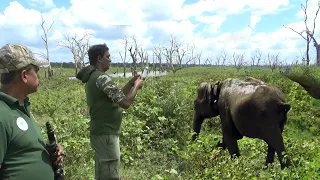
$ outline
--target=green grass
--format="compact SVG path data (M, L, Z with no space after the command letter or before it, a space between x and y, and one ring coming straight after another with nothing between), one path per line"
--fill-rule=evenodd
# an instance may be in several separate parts
M129 109L124 111L121 138L121 176L126 179L210 179L318 179L320 172L320 148L319 144L320 126L320 101L312 98L297 84L281 76L278 70L273 72L269 69L263 68L250 68L242 69L238 72L233 68L196 67L180 70L167 76L150 78L146 81L142 90L138 94L135 102ZM269 168L263 167L266 156L267 146L263 141L258 139L244 138L238 142L242 156L234 161L230 160L228 152L213 148L217 141L221 140L221 131L219 117L208 119L204 122L200 138L196 143L190 143L190 137L192 132L193 104L199 82L220 80L231 77L243 77L252 76L258 78L281 88L286 95L287 101L293 106L288 115L288 121L283 134L286 149L293 162L293 166L281 172L276 155L275 163ZM37 120L43 127L45 120L51 120L60 141L67 151L68 155L65 161L65 171L66 179L93 179L94 174L93 152L89 144L88 125L89 120L83 85L78 80L68 81L66 76L73 73L73 69L59 69L57 76L49 80L42 78L38 93L31 95L32 106L31 108ZM129 79L115 78L114 80L121 86Z

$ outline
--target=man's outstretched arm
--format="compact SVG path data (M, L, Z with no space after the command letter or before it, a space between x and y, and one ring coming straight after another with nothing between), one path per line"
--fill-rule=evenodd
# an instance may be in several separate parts
M96 84L98 88L99 89L105 93L112 101L116 103L121 107L125 109L129 108L129 107L133 102L138 90L139 90L139 86L137 85L133 85L133 87L131 87L129 92L125 95L125 94L113 81L108 75L102 75L98 77Z

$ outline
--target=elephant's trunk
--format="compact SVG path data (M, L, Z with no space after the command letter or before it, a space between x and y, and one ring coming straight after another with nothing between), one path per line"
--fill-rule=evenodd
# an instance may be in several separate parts
M200 134L201 126L204 120L204 117L200 114L196 112L195 112L194 116L193 125L193 130L195 134L193 134L192 139L193 142L198 136Z

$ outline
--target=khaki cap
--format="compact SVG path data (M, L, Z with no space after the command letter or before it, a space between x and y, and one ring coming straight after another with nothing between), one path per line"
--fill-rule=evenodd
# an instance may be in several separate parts
M49 62L45 60L40 60L39 58L35 57L34 53L25 46L20 44L7 44L1 48L0 51L0 74L18 70L28 65L32 64L39 67L48 66Z

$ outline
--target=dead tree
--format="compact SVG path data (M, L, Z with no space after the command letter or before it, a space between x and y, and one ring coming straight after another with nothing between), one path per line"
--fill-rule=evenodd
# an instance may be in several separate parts
M208 66L206 65L211 65L212 63L212 59L207 57L205 61L205 65Z
M122 60L123 64L123 69L124 67L123 71L124 75L122 76L126 77L126 66L127 52L128 40L126 36L124 39L124 43L123 41L125 47L124 48L124 57L121 53L120 51L119 54Z
M316 23L316 19L320 9L320 1L318 1L318 8L315 15L313 23L313 28L311 32L308 28L307 33L309 35L312 40L314 44L314 46L316 50L316 62L319 67L320 63L320 46L319 42L315 39L315 35L314 34Z
M221 55L222 64L220 65L225 66L225 64L227 60L228 56L227 57L227 53L223 48L221 51L222 54Z
M146 50L145 52L142 48L142 46L138 52L138 54L140 58L141 68L140 66L141 70L142 71L143 71L146 65L147 67L148 65L148 54Z
M202 52L202 50L197 53L196 54L196 58L198 61L198 66L201 66L201 59L203 50Z
M46 55L43 55L48 62L49 62L49 67L48 65L47 73L45 70L45 77L47 77L49 78L53 76L53 74L54 74L52 69L51 68L50 60L50 56L48 44L48 34L54 23L54 20L49 27L50 28L45 29L44 25L45 23L45 19L44 21L43 16L41 13L41 24L40 24L42 28L44 35L45 36L41 36L42 40L44 41L44 45L46 49ZM48 73L48 76L47 75Z
M190 52L189 55L190 53L190 55L186 63L186 65L191 62L194 61L196 61L196 57L194 52L195 48L195 45L191 45L193 46L189 46L189 48L188 48ZM196 65L196 63L193 64Z
M173 61L174 55L175 51L176 53L175 47L176 49L176 39L174 35L171 35L170 44L170 46L168 47L163 47L163 51L162 52L165 57L166 57L166 61L167 65L166 64L166 68L169 72L170 69L174 71Z
M255 66L259 66L260 63L262 58L262 53L258 48L257 50L256 48L255 53L252 57L251 55L251 66L254 67Z
M131 44L131 46L128 50L130 53L131 59L132 57L133 64L131 68L132 75L134 74L134 70L135 72L137 68L136 67L137 60L138 46L136 38L133 36L132 35L132 39L134 43L135 48L134 46L134 51L132 51L133 46Z
M270 51L267 55L267 60L269 68L273 71L272 72L281 64L279 60L279 53L275 54L270 54Z
M237 71L239 71L244 65L245 67L245 63L244 58L245 53L240 55L235 53L235 51L232 57L232 60L234 60L230 63L234 63L233 64Z
M85 57L88 49L84 48L89 46L88 40L89 41L88 37L88 33L86 33L80 38L79 39L77 34L71 35L69 34L71 33L66 33L68 34L64 34L64 40L58 42L58 46L59 46L62 48L66 48L70 50L73 56L74 61L75 65L75 74L77 74L79 66L80 65L80 69L82 65L80 64L85 64L84 63L83 59L80 58Z
M216 56L216 58L215 65L218 66L219 66L222 59L222 57L220 56Z
M311 41L312 40L316 49L317 54L316 55L316 60L318 67L320 64L320 46L316 39L315 40L314 34L316 22L316 20L320 7L320 0L318 3L318 8L315 15L313 22L313 28L311 32L309 28L307 25L307 19L308 21L307 12L308 0L306 0L305 5L301 4L301 8L304 12L304 18L305 26L305 30L298 32L295 30L293 28L284 26L286 28L290 29L301 36L303 38L307 41L306 54L306 65L308 66L310 65L309 46L309 45ZM302 34L305 33L306 33L306 37Z
M91 36L90 34L86 32L83 37L79 38L81 39L76 39L76 37L73 37L73 41L74 41L78 50L77 53L78 51L77 57L78 55L78 66L80 69L84 67L85 65L84 59L87 57L87 53L90 46L89 41Z
M177 60L176 65L177 63L179 67L177 67L174 71L174 73L179 70L183 68L183 62L185 55L187 55L188 50L189 46L188 45L184 47L180 44L176 44L175 46L177 47L175 48L176 54L176 62ZM186 63L187 65L189 61L187 61Z
M152 69L155 75L156 73L156 63L155 65L157 57L157 56L153 50L152 54L153 52L152 57L152 63L153 67L152 65L153 68Z
M163 55L162 50L163 49L160 45L155 47L154 46L153 53L154 53L159 64L159 71L162 72L163 72L164 68L163 70L162 63L162 53Z

